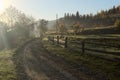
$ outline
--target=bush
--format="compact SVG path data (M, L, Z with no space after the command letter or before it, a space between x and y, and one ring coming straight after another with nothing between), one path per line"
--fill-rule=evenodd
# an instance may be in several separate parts
M115 23L115 27L117 27L120 31L120 20L116 20Z

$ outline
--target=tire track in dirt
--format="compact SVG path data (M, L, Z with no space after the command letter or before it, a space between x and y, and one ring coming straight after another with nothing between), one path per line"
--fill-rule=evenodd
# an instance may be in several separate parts
M47 51L42 47L42 43L38 40L36 40L36 41L28 45L24 50L24 57L25 57L24 59L27 72L31 77L32 75L32 79L39 80L78 80L69 73L63 70L61 69L63 68L61 68L55 64L56 63L52 60L50 58ZM42 77L41 75L42 73Z
M26 43L15 52L18 53L14 56L15 58L13 59L16 65L16 67L18 74L18 79L21 80L107 80L105 79L100 77L96 78L90 75L84 75L84 77L82 73L85 71L85 73L89 71L87 69L83 69L82 66L80 70L79 69L75 69L74 65L74 63L72 67L71 64L60 57L52 54L47 51L43 46L43 44L41 40L39 39L34 39L30 41L29 41ZM83 70L81 73L81 69ZM79 67L80 69L80 66ZM77 70L79 71L76 71Z

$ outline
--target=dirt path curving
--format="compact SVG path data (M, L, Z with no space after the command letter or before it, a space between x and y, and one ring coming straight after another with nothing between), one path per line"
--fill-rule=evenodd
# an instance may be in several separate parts
M58 56L54 55L50 53L43 47L43 43L38 39L33 39L35 40L32 40L23 45L23 46L15 52L18 54L14 55L14 59L13 59L16 65L16 67L18 74L18 79L21 80L97 80L94 78L86 75L85 77L80 71L81 70L77 71L75 71L79 69L76 69L67 62ZM96 79L99 80L106 80L103 78L98 78L100 79ZM83 69L82 67L81 69Z

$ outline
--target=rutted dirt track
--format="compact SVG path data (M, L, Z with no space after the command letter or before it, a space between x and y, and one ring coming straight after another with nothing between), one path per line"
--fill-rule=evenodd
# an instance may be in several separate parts
M89 80L87 79L92 80L93 80L95 79L88 76L86 76L86 78L82 76L82 73L81 76L79 71L72 70L74 69L69 65L69 63L64 61L63 59L48 52L47 51L43 46L42 44L44 44L38 39L34 39L36 40L32 40L25 44L19 49L17 49L19 50L15 52L18 54L14 55L14 59L13 59L16 65L16 67L18 74L18 79L21 80ZM105 80L104 78L100 78L97 80ZM79 73L74 73L74 72L78 72Z

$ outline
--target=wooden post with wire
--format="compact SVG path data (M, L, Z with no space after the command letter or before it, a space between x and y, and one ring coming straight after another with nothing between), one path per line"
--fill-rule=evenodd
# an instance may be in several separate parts
M85 53L85 41L83 39L81 43L82 47L82 53Z

